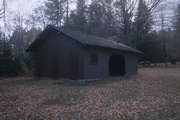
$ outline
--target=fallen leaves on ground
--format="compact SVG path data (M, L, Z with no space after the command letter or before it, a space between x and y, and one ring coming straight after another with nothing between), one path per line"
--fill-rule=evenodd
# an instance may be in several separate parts
M180 93L178 87L180 84L179 76L180 69L150 69L146 68L140 70L140 75L126 78L122 78L119 80L109 80L103 84L103 81L93 85L89 84L82 85L80 86L76 85L58 84L58 81L43 80L39 81L35 81L31 84L27 84L26 78L19 78L12 80L10 79L0 80L0 120L9 119L34 119L41 120L48 119L46 120L57 119L63 119L67 118L71 119L73 118L78 119L113 118L123 118L125 119L129 117L138 118L138 115L146 111L152 111L157 109L161 109L161 106L165 106L171 103L180 104ZM25 81L20 84L13 81L23 80ZM12 84L6 84L12 82Z

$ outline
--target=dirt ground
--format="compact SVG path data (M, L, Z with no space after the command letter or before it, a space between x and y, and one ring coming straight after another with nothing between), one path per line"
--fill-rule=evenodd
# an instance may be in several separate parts
M85 120L92 119L100 119L104 120L108 119L137 120L180 120L180 68L141 68L139 71L139 75L130 77L105 79L104 80L92 82L84 84L78 84L62 83L61 81L45 80L41 80L37 81L30 78L22 77L18 78L0 79L0 120L12 120L16 119L37 120L52 120L57 119L72 120L81 119Z

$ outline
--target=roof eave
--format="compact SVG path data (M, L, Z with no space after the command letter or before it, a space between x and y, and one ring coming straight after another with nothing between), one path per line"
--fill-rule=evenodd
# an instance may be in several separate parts
M104 49L102 48L107 49L109 49L121 51L133 53L138 54L143 54L141 51L137 50L131 51L133 50L129 50L117 49L109 47L102 46L94 45L84 44L84 46L95 47Z

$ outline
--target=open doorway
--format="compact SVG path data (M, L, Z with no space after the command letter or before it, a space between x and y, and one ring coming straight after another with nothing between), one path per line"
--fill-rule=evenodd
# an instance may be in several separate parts
M115 54L111 55L110 59L109 60L109 75L112 76L124 76L125 74L125 60L123 56L124 55L113 55Z

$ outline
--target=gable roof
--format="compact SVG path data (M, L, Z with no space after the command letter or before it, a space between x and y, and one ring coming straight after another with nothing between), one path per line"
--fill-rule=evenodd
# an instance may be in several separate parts
M70 37L78 42L83 45L88 46L93 46L107 48L119 50L131 52L138 53L143 53L135 49L121 43L118 43L114 41L103 38L90 35L88 35L78 31L73 31L68 29L55 27L55 26L50 25L43 31L44 33L47 29L52 28ZM40 35L29 47L27 50L28 51L33 51L33 48L37 45L35 44L40 44L40 39L38 39L42 36Z

